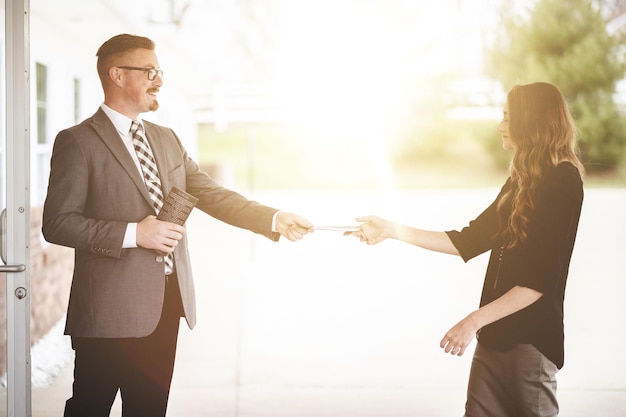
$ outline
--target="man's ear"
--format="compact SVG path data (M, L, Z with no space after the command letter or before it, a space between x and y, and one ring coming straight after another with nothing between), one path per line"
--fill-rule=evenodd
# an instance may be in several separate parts
M123 81L123 71L119 68L115 66L113 66L109 68L108 74L109 78L114 85L120 86Z

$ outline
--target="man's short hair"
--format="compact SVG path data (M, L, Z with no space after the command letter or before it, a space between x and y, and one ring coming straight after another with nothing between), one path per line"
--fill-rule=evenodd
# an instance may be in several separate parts
M153 41L146 37L139 36L128 34L121 34L113 37L108 40L101 45L96 54L98 58L97 63L97 70L102 84L105 85L105 81L108 77L108 71L111 66L114 59L128 51L139 48L151 50L155 50L155 45Z

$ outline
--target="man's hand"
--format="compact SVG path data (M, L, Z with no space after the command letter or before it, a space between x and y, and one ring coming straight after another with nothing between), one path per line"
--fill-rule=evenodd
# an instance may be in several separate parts
M284 212L280 211L276 218L276 231L289 240L294 242L303 238L307 234L313 232L314 227L308 220L294 213Z
M137 235L136 240L139 247L155 250L163 254L169 254L173 251L185 232L185 228L174 223L157 220L155 215L150 215L137 224Z

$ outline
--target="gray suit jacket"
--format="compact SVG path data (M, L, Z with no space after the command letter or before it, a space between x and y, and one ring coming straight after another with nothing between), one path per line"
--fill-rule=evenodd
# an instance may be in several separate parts
M139 222L148 215L154 214L148 193L136 166L110 120L100 108L94 116L75 126L59 133L55 141L51 161L51 170L43 217L43 234L48 242L75 248L75 263L65 333L77 337L141 337L149 335L155 328L159 320L164 297L164 258L154 251L142 248L122 249L123 239L128 222ZM179 139L171 129L144 121L145 130L157 163L165 196L174 185L199 198L197 208L222 221L263 235L277 241L279 235L271 232L271 222L276 209L261 205L218 185L190 159ZM195 295L186 236L173 251L185 317L190 328L194 327L196 320Z

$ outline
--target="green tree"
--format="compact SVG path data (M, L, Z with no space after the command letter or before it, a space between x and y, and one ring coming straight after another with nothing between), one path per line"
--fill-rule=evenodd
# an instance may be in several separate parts
M537 0L525 16L504 16L502 33L488 55L487 69L490 75L501 82L506 89L517 83L540 81L552 82L560 88L567 100L578 127L583 160L590 171L610 170L622 162L626 151L626 118L614 99L617 82L623 78L626 71L623 55L624 36L619 31L610 35L606 28L606 22L598 3L588 0Z

